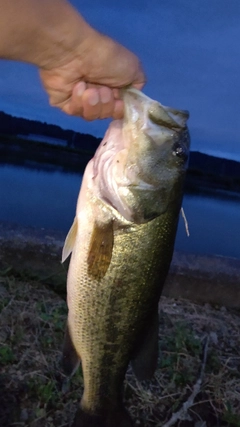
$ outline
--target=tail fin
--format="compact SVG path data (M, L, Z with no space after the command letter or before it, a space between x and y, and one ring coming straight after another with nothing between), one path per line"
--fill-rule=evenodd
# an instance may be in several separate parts
M125 408L121 408L121 412L119 409L114 412L110 414L106 413L106 415L102 416L93 415L85 412L82 408L78 408L75 416L74 421L71 427L133 427L132 421L128 413Z

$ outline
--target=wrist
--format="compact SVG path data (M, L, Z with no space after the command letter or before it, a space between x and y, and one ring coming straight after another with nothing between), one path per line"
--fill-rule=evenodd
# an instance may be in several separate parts
M74 59L78 50L84 50L84 46L86 39L90 38L95 31L81 16L75 9L64 0L54 0L54 3L61 3L61 13L57 13L55 19L55 11L51 10L53 12L46 22L38 26L39 33L36 42L37 50L31 57L30 61L42 69L50 69L64 65ZM49 0L44 0L49 4ZM48 12L49 14L49 6L47 6Z
M0 0L0 7L1 11L0 22L0 57L2 58L23 61L31 63L41 68L48 69L62 65L75 57L77 51L84 43L95 31L91 28L76 10L66 0L20 0Z

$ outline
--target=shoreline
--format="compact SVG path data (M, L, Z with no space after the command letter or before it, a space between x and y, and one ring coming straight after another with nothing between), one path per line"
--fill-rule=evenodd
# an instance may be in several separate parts
M31 228L24 227L6 222L0 222L0 270L2 274L11 274L18 276L29 278L35 278L39 282L49 287L62 297L65 298L66 294L66 279L68 262L61 264L61 253L65 237L65 233L52 230ZM204 304L205 303L239 309L240 293L240 259L217 256L206 256L189 253L177 252L175 250L169 272L163 291L163 296L174 298L184 298L196 303Z
M87 164L94 154L95 150L91 149L88 150L86 144L82 143L82 149L70 146L54 145L47 143L21 139L16 137L7 137L0 134L0 164L4 164L19 165L32 168L36 167L45 169L46 165L63 171L77 173L83 173ZM230 192L238 198L240 193L240 163L233 160L222 159L197 152L192 151L190 154L190 159L185 182L185 191L189 192L196 191L204 192L208 193L213 192ZM226 174L225 169L227 168L229 174L231 169L230 165L232 165L233 175ZM228 167L223 167L222 161L224 160ZM190 161L193 157L193 163ZM216 169L215 173L212 172Z

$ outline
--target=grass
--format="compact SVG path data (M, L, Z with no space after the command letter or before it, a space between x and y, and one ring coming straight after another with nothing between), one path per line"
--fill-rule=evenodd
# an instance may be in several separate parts
M129 367L125 383L125 403L138 427L151 427L162 426L189 400L199 378L205 353L206 360L200 389L183 418L172 425L182 427L199 427L202 420L202 427L240 427L240 314L221 307L201 306L185 301L162 298L160 308L159 349L160 354L158 368L152 381L140 383L136 381ZM0 276L0 386L1 393L0 422L1 427L15 426L34 427L66 427L72 419L83 390L83 381L81 369L75 374L70 383L63 374L60 366L61 350L67 311L65 302L53 292L37 282L13 277L8 272ZM206 338L209 344L206 350Z

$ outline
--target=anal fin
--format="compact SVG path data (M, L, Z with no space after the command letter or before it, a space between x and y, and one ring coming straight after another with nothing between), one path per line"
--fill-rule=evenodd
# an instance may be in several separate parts
M151 318L145 331L145 334L138 348L134 357L131 361L131 365L134 373L136 377L139 381L148 380L152 378L156 369L158 360L158 342L159 324L158 311L156 308L153 315Z
M78 368L79 367L80 359L76 351L71 338L68 325L67 324L65 332L63 348L62 357L62 364L64 372L67 376L70 376L74 374Z

